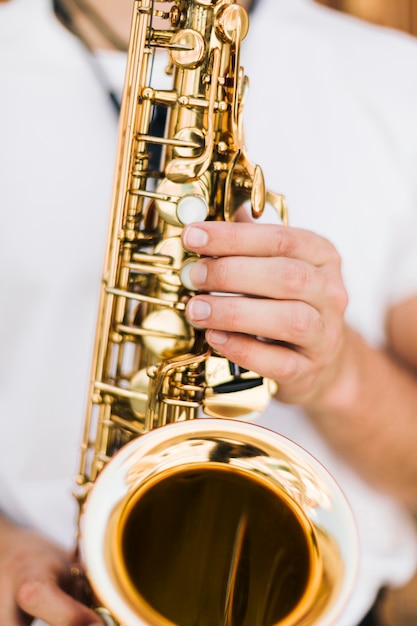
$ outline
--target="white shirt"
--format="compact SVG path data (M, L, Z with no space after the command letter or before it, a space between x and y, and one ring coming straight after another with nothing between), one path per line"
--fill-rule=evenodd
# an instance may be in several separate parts
M74 543L76 506L71 494L81 437L113 169L117 121L97 73L80 44L55 21L48 0L15 0L0 6L0 40L4 51L0 57L0 195L1 201L0 248L1 292L0 325L2 353L0 372L3 447L0 459L0 508L18 522L41 530L70 548ZM412 169L416 162L415 81L410 80L417 56L416 44L406 37L380 31L322 9L307 0L264 0L252 20L245 66L252 82L244 119L250 157L263 165L270 188L287 194L291 223L318 231L331 239L343 254L345 279L350 294L349 321L377 346L383 340L383 311L390 301L417 290L417 255L413 250L415 187ZM337 458L298 409L272 404L261 421L304 445L334 474L350 500L360 531L362 559L357 586L351 604L337 626L355 626L372 602L380 585L404 582L415 568L416 552L411 523L402 508L372 489Z
M0 203L0 290L1 296L0 319L0 386L3 451L0 457L0 509L22 524L37 528L68 546L74 545L76 503L71 494L77 469L93 340L116 145L117 117L81 44L61 26L54 16L49 0L14 0L0 6Z
M322 7L309 0L261 0L252 18L248 41L244 42L243 64L250 80L250 89L244 111L244 126L249 158L263 167L268 188L286 194L290 224L315 231L331 240L342 255L342 269L349 296L347 320L376 347L384 342L384 316L388 305L417 292L417 178L415 174L417 159L417 41L405 35L366 24ZM337 457L299 409L273 402L260 422L299 443L320 460L341 485L352 507L360 535L361 559L357 583L351 602L337 626L355 626L373 601L380 586L403 583L416 568L416 543L414 527L407 513L391 499L375 491Z

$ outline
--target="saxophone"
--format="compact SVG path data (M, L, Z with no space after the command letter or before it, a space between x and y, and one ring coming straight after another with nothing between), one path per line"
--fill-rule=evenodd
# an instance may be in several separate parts
M291 441L248 422L260 412L274 391L273 383L240 368L209 349L202 331L188 324L183 310L191 294L188 270L195 258L182 248L180 235L186 223L208 220L233 220L236 209L246 202L257 219L268 202L286 222L284 197L266 189L261 168L248 160L243 140L242 111L248 82L239 61L241 43L249 28L248 14L233 0L135 0L121 116L114 188L88 404L77 485L80 513L77 544L92 596L91 604L107 624L130 626L260 626L331 625L339 614L352 587L355 570L355 532L350 510L338 487L322 466ZM162 85L152 67L163 58L167 65Z

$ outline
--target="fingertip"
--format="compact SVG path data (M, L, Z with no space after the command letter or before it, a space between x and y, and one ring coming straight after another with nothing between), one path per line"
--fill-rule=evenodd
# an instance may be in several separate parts
M192 250L198 249L205 246L208 242L208 235L206 231L193 224L185 227L182 233L182 240L184 245L187 249Z
M225 332L217 330L210 330L206 331L206 335L207 341L211 344L209 345L218 346L222 346L227 342L228 336Z

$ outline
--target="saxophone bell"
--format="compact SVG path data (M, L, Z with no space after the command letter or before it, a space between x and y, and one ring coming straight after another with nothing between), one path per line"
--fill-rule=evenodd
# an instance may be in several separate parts
M333 625L350 593L356 571L355 527L348 505L337 486L320 464L289 440L256 425L217 419L202 419L161 427L125 446L99 476L88 499L82 529L84 559L96 594L122 626L183 626L244 625L262 626Z

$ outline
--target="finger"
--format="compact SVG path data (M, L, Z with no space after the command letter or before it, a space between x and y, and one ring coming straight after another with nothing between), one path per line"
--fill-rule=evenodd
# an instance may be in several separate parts
M182 233L182 241L186 249L208 256L225 256L286 257L302 259L318 267L330 261L340 263L339 256L331 243L318 235L309 231L277 225L221 222L204 222L187 226Z
M239 257L205 258L194 263L191 270L191 286L197 291L245 294L266 298L302 300L311 303L316 302L318 306L326 292L325 278L322 272L312 265L303 261L285 258L251 258Z
M214 330L209 330L206 334L208 342L215 350L226 358L246 369L255 371L261 376L278 381L279 387L278 394L282 400L291 400L288 396L290 386L297 385L297 402L302 400L301 393L309 393L312 385L308 357L283 345L267 343L250 336Z
M19 607L25 612L45 622L51 626L60 626L64 624L67 626L99 626L101 622L95 613L72 598L62 591L53 579L33 578L24 580L20 586L17 595L17 602Z
M292 301L256 300L256 305L254 299L236 296L221 296L205 295L191 298L187 304L186 314L190 322L199 328L207 328L247 334L286 342L305 350L311 349L322 339L324 331L324 321L321 315L312 307L302 302Z

